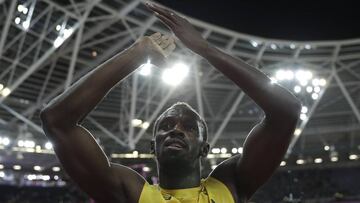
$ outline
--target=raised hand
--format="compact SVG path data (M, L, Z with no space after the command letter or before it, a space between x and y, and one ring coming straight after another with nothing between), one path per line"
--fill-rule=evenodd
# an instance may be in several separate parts
M141 51L145 51L149 57L149 60L150 58L152 64L156 66L161 67L166 64L165 58L169 56L174 50L176 47L174 40L171 36L165 35L160 34L162 33L154 33L153 35L149 36L145 36L137 40L136 45L136 47L140 49Z
M154 12L157 17L171 29L174 33L183 43L183 44L196 53L200 54L200 52L208 47L208 43L194 27L189 22L189 21L184 18L179 16L174 11L167 9L164 8L152 3L148 2L146 4L148 8Z

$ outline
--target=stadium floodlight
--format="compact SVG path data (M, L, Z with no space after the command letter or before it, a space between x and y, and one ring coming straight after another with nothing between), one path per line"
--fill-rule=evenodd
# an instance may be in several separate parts
M181 63L176 63L173 67L165 69L162 75L162 78L165 83L174 86L180 84L187 75L189 71L189 67L185 64Z
M251 43L253 47L258 47L259 43L255 41L251 41L250 43Z
M32 168L36 171L41 171L43 169L39 166L37 165Z
M243 147L239 147L238 149L238 153L242 154L243 152Z
M7 87L4 88L0 91L2 92L0 92L3 97L7 97L11 92L11 90Z
M305 160L301 159L299 159L295 162L299 165L301 165L305 163Z
M270 45L271 49L276 50L277 48L276 44L272 44Z
M306 106L302 106L301 113L307 114L306 113L308 112L308 108Z
M294 92L296 93L300 93L302 88L300 86L296 85L294 88Z
M313 93L312 95L312 99L315 100L317 100L319 96L317 93Z
M220 153L221 150L218 148L213 148L212 151L212 153L216 154Z
M13 168L15 170L21 170L22 167L19 165L14 165Z
M286 164L286 162L285 161L281 161L280 166L285 166Z
M330 146L326 145L325 147L324 145L324 150L327 151L331 150L330 149Z
M300 114L300 119L304 121L307 119L307 115L303 113Z
M322 163L323 159L322 161L322 158L315 158L314 161L314 163Z
M301 133L302 132L301 129L297 128L294 132L295 137L296 136L299 136Z
M149 59L147 62L148 63L143 64L139 67L140 69L139 74L145 76L147 76L151 74L151 69L152 65Z
M51 142L46 142L45 144L45 148L49 150L50 150L54 147L53 146Z
M10 139L7 137L0 137L0 145L8 146L10 143Z
M225 148L221 148L220 152L223 154L227 153L227 149Z

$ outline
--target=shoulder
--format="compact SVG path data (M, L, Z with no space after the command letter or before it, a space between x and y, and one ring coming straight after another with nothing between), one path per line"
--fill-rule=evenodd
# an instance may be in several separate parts
M214 201L212 202L220 202L235 203L235 199L238 199L232 195L234 194L230 191L230 190L224 183L217 179L213 177L210 176L204 180L203 181L203 185L205 188L207 192L210 199Z
M143 187L142 190L141 194L139 198L138 203L165 203L164 198L163 200L162 195L157 185L152 185L147 182L145 182Z

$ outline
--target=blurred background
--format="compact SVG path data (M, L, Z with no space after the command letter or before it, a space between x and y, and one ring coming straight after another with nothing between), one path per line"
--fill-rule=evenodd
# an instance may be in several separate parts
M162 1L160 3L184 14L211 44L260 69L272 79L272 83L277 83L293 92L302 102L301 115L289 148L276 173L252 198L252 202L360 202L360 93L360 27L356 25L356 19L360 19L356 6L350 3L292 2L282 3L268 3L253 1ZM64 91L75 81L103 62L134 43L139 37L157 32L169 33L168 29L144 6L144 0L0 0L0 202L93 202L70 179L59 163L41 127L39 112L50 100ZM153 157L149 153L153 122L160 113L176 101L188 102L204 117L208 124L211 152L203 162L202 172L204 177L222 161L234 155L242 153L242 145L248 133L263 116L262 110L233 83L201 58L179 44L171 58L172 66L160 70L148 63L144 64L130 77L118 84L91 113L82 124L92 133L111 161L129 166L141 174L151 183L157 183L157 170Z

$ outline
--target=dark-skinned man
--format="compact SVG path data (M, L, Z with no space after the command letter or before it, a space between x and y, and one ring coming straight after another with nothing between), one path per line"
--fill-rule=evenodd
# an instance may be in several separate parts
M158 167L159 185L151 185L137 173L126 166L110 163L104 153L89 132L81 126L81 122L86 116L116 84L124 79L150 58L153 64L161 68L165 63L166 57L175 47L174 42L171 38L158 33L148 37L143 37L130 47L95 69L77 82L68 90L49 103L41 113L44 131L53 144L55 152L66 171L79 186L83 190L98 202L111 203L232 203L247 202L258 188L268 180L279 165L287 149L297 123L301 106L300 102L287 90L276 84L272 84L270 79L260 71L237 58L233 57L210 45L189 22L172 11L148 2L147 6L161 21L168 26L182 43L195 53L201 56L231 80L259 105L265 113L264 118L251 130L243 146L243 154L234 156L218 165L206 179L201 179L200 163L201 159L206 157L209 150L206 123L195 110L185 103L176 103L161 114L155 123L152 147Z

